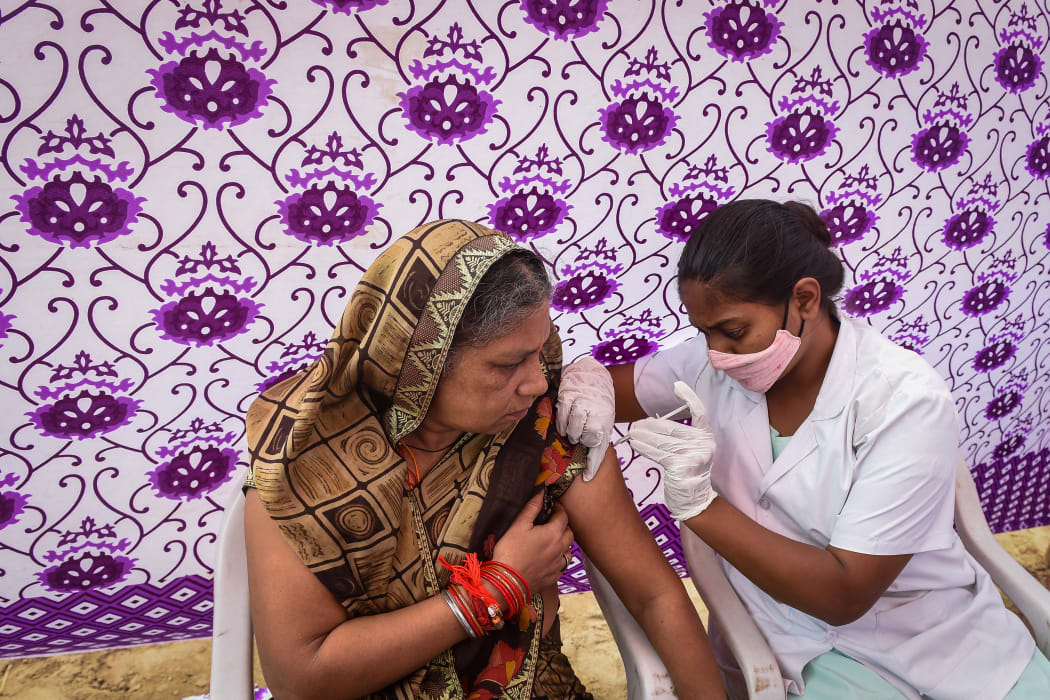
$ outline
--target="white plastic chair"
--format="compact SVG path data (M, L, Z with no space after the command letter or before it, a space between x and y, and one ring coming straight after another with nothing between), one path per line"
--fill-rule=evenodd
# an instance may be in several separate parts
M783 699L785 694L780 670L766 641L727 579L715 553L688 528L682 528L682 544L686 560L696 586L708 607L711 616L739 667L739 676L732 671L724 675L730 697L768 700ZM1032 627L1038 648L1045 655L1050 656L1050 593L1001 547L992 534L983 513L973 479L965 462L959 459L956 478L955 526L965 548L988 572L993 580L1019 609Z
M233 492L226 508L217 541L217 558L214 581L214 608L210 687L210 697L214 700L247 700L253 698L252 626L250 617L244 532L244 498L239 489ZM616 595L611 586L592 564L584 558L586 570L599 605L611 629L624 663L630 700L645 700L656 697L674 697L669 675L644 633Z
M252 628L250 616L244 524L245 499L239 487L233 491L226 507L218 536L214 584L213 632L211 653L210 698L214 700L249 700L254 698Z

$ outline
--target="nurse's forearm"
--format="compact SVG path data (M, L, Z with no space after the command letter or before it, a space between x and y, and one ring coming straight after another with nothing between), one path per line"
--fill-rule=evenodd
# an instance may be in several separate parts
M615 421L620 422L630 422L641 419L647 416L637 399L634 388L634 371L635 363L626 363L607 367L613 381L615 400Z
M826 549L796 541L764 528L722 498L716 498L705 511L683 523L764 591L779 601L836 626L850 623L866 613L910 559L910 555L888 556L866 555L830 547Z

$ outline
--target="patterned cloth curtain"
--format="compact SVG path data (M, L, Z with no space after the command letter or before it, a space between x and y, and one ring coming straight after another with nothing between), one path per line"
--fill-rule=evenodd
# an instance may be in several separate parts
M924 355L952 387L963 422L963 446L994 528L1011 529L1050 523L1050 437L1047 433L1050 323L1050 83L1046 66L1050 21L1045 2L890 0L863 4L800 0L521 0L491 1L287 0L59 0L0 4L0 397L0 656L43 654L208 635L210 628L210 579L221 508L243 477L243 414L252 395L316 357L361 273L391 238L425 221L450 216L482 221L540 252L557 280L553 305L567 360L589 353L606 364L631 361L692 335L674 291L673 264L693 227L716 205L744 196L804 200L822 212L849 273L840 307ZM675 530L661 505L660 473L623 446L619 453L639 508L672 561L679 562ZM566 591L586 587L581 567L573 566L562 581Z

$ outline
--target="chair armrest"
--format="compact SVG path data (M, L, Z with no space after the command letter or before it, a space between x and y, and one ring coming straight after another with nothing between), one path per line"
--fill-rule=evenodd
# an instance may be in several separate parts
M591 587L619 650L625 670L629 700L643 700L660 697L676 697L669 673L644 632L619 598L612 587L596 567L584 556L583 561Z
M244 527L245 498L238 486L233 493L231 501L227 503L217 540L214 579L214 599L210 684L209 697L219 699L249 700L254 697L252 631L250 612Z
M956 480L955 523L956 529L965 547L1021 612L1031 625L1038 649L1045 655L1050 656L1050 592L1003 549L991 532L982 510L975 484L966 463L960 459L957 468Z
M681 540L686 561L694 583L734 657L745 679L748 695L753 700L783 700L785 696L783 681L779 666L767 642L728 580L713 550L687 527L681 527Z

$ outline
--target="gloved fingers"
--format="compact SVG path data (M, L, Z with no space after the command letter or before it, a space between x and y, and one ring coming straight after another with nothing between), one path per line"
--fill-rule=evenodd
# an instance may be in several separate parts
M590 447L587 458L587 464L583 473L583 478L585 482L590 481L596 475L601 464L604 459L607 448L607 446Z
M576 400L572 405L566 418L564 429L560 432L566 436L571 442L578 443L582 442L589 413L582 400Z
M659 444L670 452L682 453L689 452L714 442L710 432L694 426L685 425L668 419L647 418L637 421L633 424L629 434L633 440L642 440L646 442Z
M691 387L683 381L679 380L674 383L674 391L675 395L689 406L693 426L705 430L710 431L711 427L704 404Z
M559 388L556 411L555 412L555 428L558 433L567 437L566 429L567 419L572 407L573 400L563 388Z

